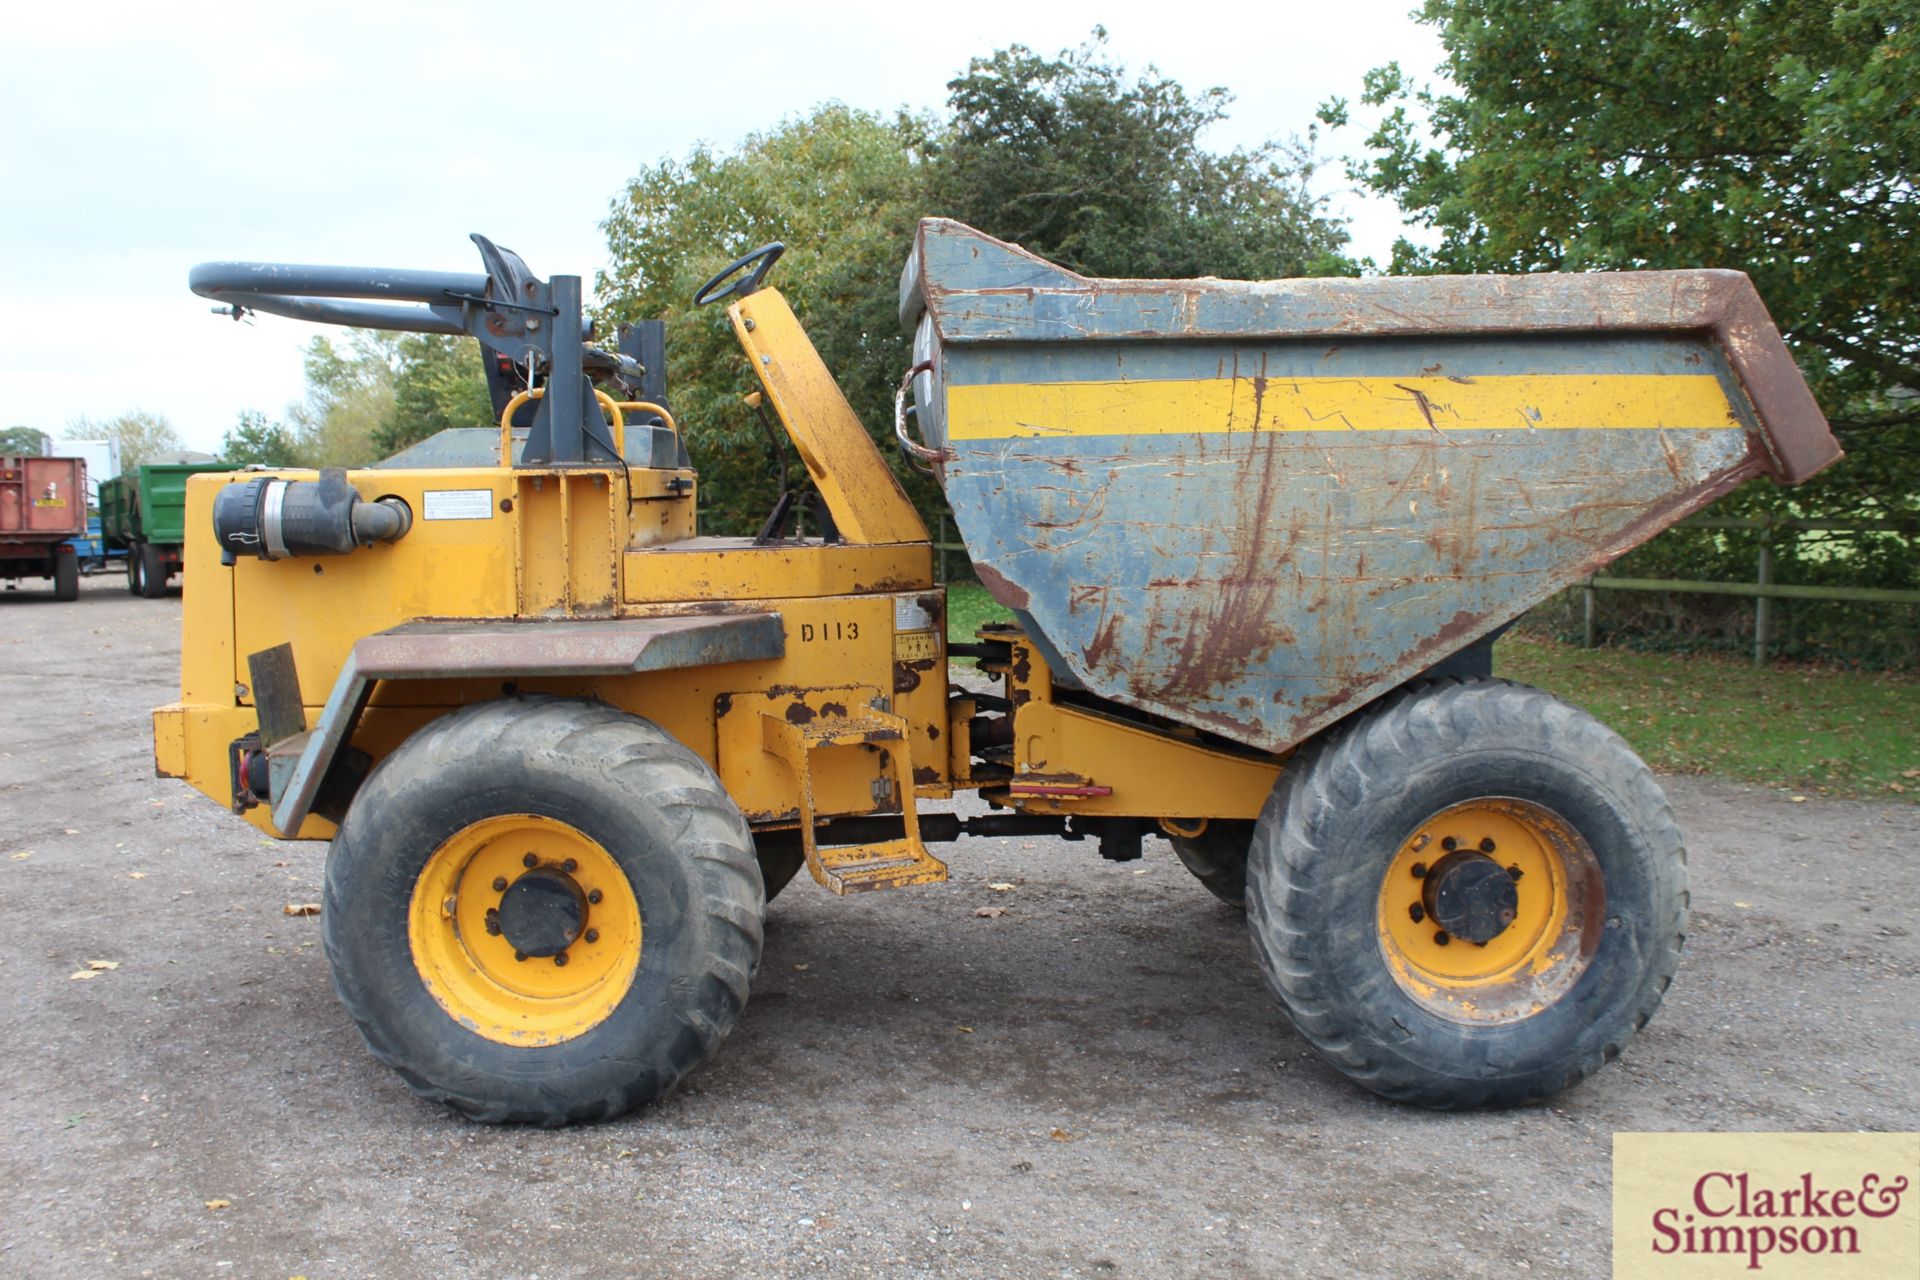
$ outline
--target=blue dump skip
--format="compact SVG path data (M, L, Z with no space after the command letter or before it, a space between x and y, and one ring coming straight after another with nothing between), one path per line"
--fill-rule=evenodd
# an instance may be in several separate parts
M1060 682L1260 749L1282 750L1496 631L1533 606L1759 473L1796 484L1841 456L1831 433L1746 276L1725 271L1262 282L1101 280L1081 277L953 221L925 220L902 278L901 317L915 334L917 421L982 580L1044 648Z

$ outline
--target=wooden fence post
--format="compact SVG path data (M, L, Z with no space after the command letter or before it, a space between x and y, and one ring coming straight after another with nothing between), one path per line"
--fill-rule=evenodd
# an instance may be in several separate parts
M1763 593L1755 596L1754 622L1755 627L1753 665L1758 668L1766 666L1767 660L1772 607L1772 599ZM1772 551L1769 533L1763 530L1760 537L1757 570L1757 585L1764 588L1772 584Z
M1583 647L1591 649L1596 645L1596 590L1590 583L1583 590Z

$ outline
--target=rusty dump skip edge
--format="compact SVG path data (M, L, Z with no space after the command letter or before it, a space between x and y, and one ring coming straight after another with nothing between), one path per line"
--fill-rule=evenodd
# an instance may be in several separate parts
M1584 339L1626 334L1681 337L1718 348L1751 413L1745 455L1635 514L1632 519L1567 560L1538 598L1577 581L1759 473L1797 484L1839 459L1841 451L1756 290L1742 272L1715 270L1568 275L1403 278L1391 281L1307 280L1254 284L1213 281L1122 281L1085 278L957 223L927 219L902 278L901 319L912 328L929 312L936 356L950 348L1099 341L1345 342L1407 337L1474 339L1549 335ZM1390 688L1500 628L1533 601L1516 601L1511 609L1461 611L1384 663L1373 679L1354 681L1304 705L1287 732L1140 689L1101 691L1123 703L1208 728L1241 742L1271 748L1308 737ZM979 579L1000 602L1020 611L1033 607L1026 585L1014 582L991 563L979 563Z
M1257 340L1498 336L1520 334L1705 333L1723 352L1753 412L1766 471L1781 484L1799 484L1844 455L1751 280L1743 272L1720 269L1565 274L1401 277L1390 280L1313 279L1255 284L1209 280L1116 280L1080 276L1023 249L947 219L922 219L902 283L901 318L911 326L923 307L930 312L940 345L1007 340L1015 335L995 322L1005 307L968 308L965 299L1006 303L1025 311L1044 293L1094 298L1145 295L1179 297L1180 327L1148 331L1101 328L1095 315L1082 331L1061 337L1112 341L1206 339ZM983 250L1017 260L1033 283L966 290L937 284L927 267L929 234L968 242L976 258ZM1284 285L1285 323L1248 328L1210 326L1201 319L1207 299L1247 299L1250 290L1272 291Z

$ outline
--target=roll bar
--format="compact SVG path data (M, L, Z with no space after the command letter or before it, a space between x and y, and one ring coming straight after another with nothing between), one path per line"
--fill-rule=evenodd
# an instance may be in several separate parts
M603 436L604 425L595 396L593 379L610 380L625 393L641 388L648 371L633 357L591 346L593 327L583 314L581 278L577 276L536 277L519 256L474 233L486 274L228 261L199 264L190 271L188 284L193 293L223 304L218 310L237 319L255 312L320 323L474 337L484 349L526 370L525 383L543 382L545 394L538 400L522 459L522 466L610 463L620 460L616 442ZM488 379L497 401L511 396L495 375Z

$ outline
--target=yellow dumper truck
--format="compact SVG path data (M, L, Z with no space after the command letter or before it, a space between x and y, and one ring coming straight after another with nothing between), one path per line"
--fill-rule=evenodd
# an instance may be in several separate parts
M372 1049L417 1091L480 1119L550 1124L609 1117L662 1096L717 1048L741 1013L759 957L766 902L800 871L834 894L935 883L948 875L934 848L963 836L1055 833L1125 860L1162 838L1214 894L1244 907L1259 965L1301 1034L1350 1078L1388 1097L1441 1108L1517 1103L1569 1086L1614 1056L1656 1009L1683 944L1687 895L1682 840L1654 778L1619 738L1576 708L1491 675L1491 640L1523 611L1754 475L1797 483L1839 451L1746 277L1730 272L1251 282L1088 280L957 223L923 221L900 281L901 321L914 338L893 424L904 462L938 475L981 578L1016 620L950 645L926 527L779 292L764 283L781 247L749 253L703 287L696 301L724 304L758 387L806 470L757 538L703 536L695 524L699 480L669 406L661 325L642 320L597 344L576 277L542 278L480 236L480 275L225 262L195 268L191 287L233 310L476 337L495 398L495 426L446 432L381 465L357 471L244 471L190 480L182 696L153 715L158 765L277 837L329 840L322 925L335 988ZM966 790L987 801L974 818L926 808ZM954 660L975 662L991 692L948 683ZM788 531L802 502L820 533Z

